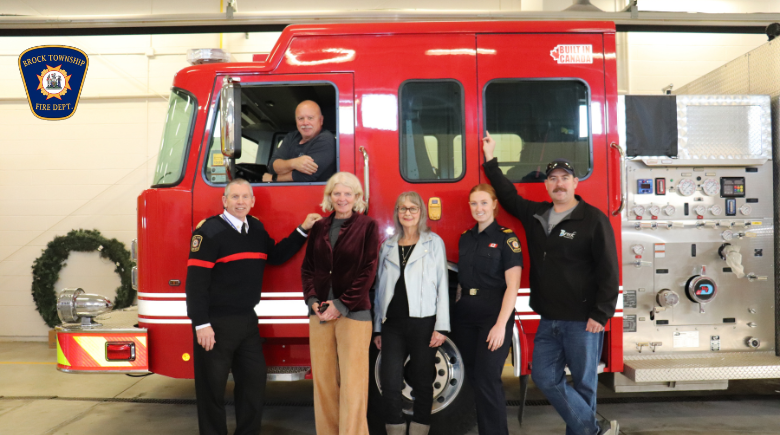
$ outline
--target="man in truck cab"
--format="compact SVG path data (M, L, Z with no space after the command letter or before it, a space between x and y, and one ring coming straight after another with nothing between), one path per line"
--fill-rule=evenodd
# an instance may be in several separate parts
M263 175L263 182L325 182L335 173L336 165L336 143L334 135L330 132L322 129L324 119L319 106L316 102L307 99L298 105L295 112L297 131L291 132L285 136L280 146L274 150L273 154L268 164L268 172Z
M201 435L225 435L227 431L224 395L229 373L232 372L235 384L236 435L256 435L260 429L267 372L255 308L260 300L263 275L266 262L273 265L284 263L294 255L305 243L308 231L321 216L313 213L285 239L277 243L269 236L260 220L248 215L255 202L251 185L243 179L236 179L226 186L223 198L224 213L203 220L196 228L191 239L186 282L187 315L192 321L194 340L194 372L199 431Z
M503 174L494 156L495 142L487 132L483 142L485 173L495 189L499 202L506 211L520 220L525 230L530 260L530 307L542 317L534 340L532 377L535 382L567 424L566 435L618 435L618 421L597 420L596 408L597 374L602 352L605 324L614 315L619 292L619 266L614 232L609 220L601 210L587 203L575 193L578 182L573 165L567 159L557 158L547 165L544 183L552 202L531 201L519 195L514 185ZM567 383L565 371L567 365L571 372L573 387Z

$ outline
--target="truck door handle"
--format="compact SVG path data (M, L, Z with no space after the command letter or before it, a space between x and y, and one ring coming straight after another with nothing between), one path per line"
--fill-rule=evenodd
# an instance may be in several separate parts
M370 191L369 180L369 157L366 149L362 145L359 148L363 156L364 166L364 180L363 184L364 190L364 200L366 203L366 214L368 214L369 204Z
M620 214L623 210L625 206L626 201L625 180L626 176L625 169L625 154L623 150L616 142L611 142L610 147L617 150L620 156L620 204L618 208L612 212L612 216L616 216Z

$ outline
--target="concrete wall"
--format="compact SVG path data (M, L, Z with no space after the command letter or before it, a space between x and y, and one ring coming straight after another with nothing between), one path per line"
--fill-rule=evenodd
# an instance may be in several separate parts
M107 238L117 238L129 247L136 234L136 198L140 192L151 184L173 75L187 64L185 53L189 47L219 47L220 34L202 35L118 36L50 38L2 38L0 48L0 113L0 153L3 165L0 171L0 339L33 339L45 337L48 329L37 312L31 294L31 266L50 240L73 229L99 229ZM89 55L90 63L79 106L74 116L64 121L44 121L33 116L28 105L17 63L18 55L27 48L46 44L63 44L81 48ZM97 253L73 253L54 288L75 287L112 297L120 282L110 261L100 259ZM233 52L235 60L248 61L252 53L269 51L279 34L225 34L221 44ZM154 49L153 57L145 54L150 47Z
M48 329L37 313L31 295L31 265L52 238L77 228L98 229L107 237L115 237L128 246L136 233L135 200L140 191L151 184L173 73L187 65L185 54L188 48L221 46L231 52L235 61L250 61L252 53L268 52L279 34L240 34L133 36L0 38L0 153L2 165L0 172L0 339L43 339ZM659 93L661 87L673 82L678 87L763 43L762 35L632 34L619 40L628 54L618 62L626 72L618 85L624 93ZM78 110L72 118L59 122L37 120L30 112L17 65L18 55L27 48L48 44L72 45L86 51L90 58L89 70ZM41 0L37 1L6 1L0 4L0 14L48 15L217 13L221 3L214 0L144 0L124 3L89 0L65 3ZM111 264L92 254L72 254L56 288L79 286L88 291L112 296L119 282ZM525 10L562 10L572 3L568 0L492 0L476 3L472 1L406 0L392 4L394 8ZM642 0L639 7L649 10L740 12L775 12L780 10L780 1L752 1ZM386 8L386 2L358 0L324 1L305 0L294 4L239 0L239 12L270 10L366 10ZM594 4L609 12L623 6L624 0L593 0Z

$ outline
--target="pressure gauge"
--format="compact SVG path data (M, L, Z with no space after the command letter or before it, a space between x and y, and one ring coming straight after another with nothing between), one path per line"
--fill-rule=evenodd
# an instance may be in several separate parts
M652 216L656 217L660 215L661 211L660 207L656 205L651 205L648 209L648 211Z
M645 207L640 205L638 205L632 208L632 212L637 216L643 216L645 212Z
M699 205L694 208L694 212L699 216L703 217L706 213L707 209L704 205Z
M677 192L682 196L689 196L693 195L696 189L696 184L693 180L689 179L681 179L678 183L677 188Z
M645 249L643 245L637 244L638 245L633 245L631 248L634 254L637 255L642 255Z
M664 214L668 215L666 216L671 216L675 214L676 210L676 208L672 205L666 205L663 209Z
M721 233L721 237L722 237L724 241L728 241L732 240L733 236L733 232L729 230L726 230Z
M702 189L703 193L709 196L714 196L719 194L720 190L720 183L714 179L708 177L702 184Z
M739 210L740 210L741 214L746 216L750 215L752 211L752 207L746 204L742 206L741 206Z
M722 209L721 207L717 205L712 205L709 210L712 215L717 216L721 215L723 210Z

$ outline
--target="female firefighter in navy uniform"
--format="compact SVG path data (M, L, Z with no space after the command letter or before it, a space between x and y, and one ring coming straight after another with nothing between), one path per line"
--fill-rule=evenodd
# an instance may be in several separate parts
M489 184L480 184L471 189L469 196L469 204L476 226L462 233L459 243L459 284L452 324L453 338L462 355L467 374L474 390L480 435L508 435L505 396L501 379L501 374L511 344L514 320L514 310L521 277L522 257L520 245L517 237L512 230L499 226L495 220L498 205L494 189Z

